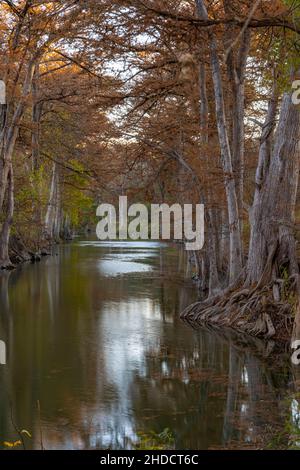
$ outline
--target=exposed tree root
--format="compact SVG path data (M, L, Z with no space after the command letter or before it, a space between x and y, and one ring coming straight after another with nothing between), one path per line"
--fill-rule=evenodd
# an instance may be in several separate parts
M29 248L25 244L21 238L15 235L10 237L9 252L9 258L5 260L0 261L0 270L13 270L19 265L23 263L30 262L34 263L39 262L42 258L51 254L51 246L44 241L40 247L37 247L35 243L31 243Z
M207 324L229 327L243 332L253 336L262 337L268 339L273 338L290 339L292 334L294 321L298 303L295 286L296 283L295 278L292 277L287 280L276 279L264 287L258 285L252 288L246 288L238 283L230 288L221 295L208 299L204 302L197 302L185 309L181 316L185 320L190 323Z
M5 260L6 261L0 261L0 270L11 270L15 269L15 265L9 261Z

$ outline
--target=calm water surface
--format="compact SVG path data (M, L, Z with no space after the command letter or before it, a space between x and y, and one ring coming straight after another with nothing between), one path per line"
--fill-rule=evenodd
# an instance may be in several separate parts
M12 407L15 425L32 433L32 439L25 438L27 448L40 448L40 430L42 430L44 448L51 449L135 448L141 437L157 435L169 428L170 446L179 449L203 449L236 446L241 449L256 445L258 436L266 426L285 426L287 422L299 425L299 404L297 398L290 398L299 385L291 369L288 355L282 354L273 362L269 359L275 344L257 343L249 345L243 337L226 335L201 329L197 331L179 321L179 312L196 298L195 285L191 282L184 253L168 244L132 242L106 243L79 240L56 250L58 255L44 260L39 264L24 266L13 273L0 273L0 339L7 343L7 365L0 367L0 445L18 438L11 420ZM41 408L40 419L37 409L38 400Z

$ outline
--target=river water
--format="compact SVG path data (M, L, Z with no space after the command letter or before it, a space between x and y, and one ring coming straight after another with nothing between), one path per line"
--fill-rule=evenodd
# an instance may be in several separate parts
M225 332L209 331L203 328L196 330L180 321L179 312L196 298L196 288L191 278L184 252L174 246L162 243L78 241L56 248L54 255L35 265L22 266L13 272L0 274L0 340L5 341L7 349L7 365L0 365L0 448L5 447L4 443L19 440L18 430L26 429L32 435L22 434L26 448L45 449L127 449L157 447L181 449L249 448L261 446L261 436L270 436L270 446L278 446L277 429L291 428L293 433L299 431L299 404L296 378L291 368L288 352L275 353L277 345L247 340L243 337Z

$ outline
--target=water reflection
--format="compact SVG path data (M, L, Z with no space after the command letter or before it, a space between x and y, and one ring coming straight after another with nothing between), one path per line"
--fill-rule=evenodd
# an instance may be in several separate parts
M186 278L187 264L185 254L175 247L158 243L107 243L79 241L60 250L59 256L54 256L35 266L25 266L15 272L0 274L0 338L7 342L8 364L0 367L0 442L16 438L10 415L11 402L15 420L21 428L29 429L33 436L32 441L27 440L27 447L40 448L40 429L36 403L40 401L43 442L46 449L133 448L138 441L140 432L161 432L168 427L173 434L176 448L201 449L236 446L240 448L258 445L257 438L267 425L285 426L286 417L283 404L289 392L296 391L288 355L280 354L275 366L270 360L274 345L257 342L253 344L236 335L193 329L179 321L179 312L196 297L195 286ZM291 419L296 419L296 403L291 402Z

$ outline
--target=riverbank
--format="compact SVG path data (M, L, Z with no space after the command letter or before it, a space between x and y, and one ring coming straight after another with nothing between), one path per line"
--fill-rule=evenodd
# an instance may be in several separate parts
M241 288L234 290L228 290L204 301L194 303L185 309L181 314L181 318L191 324L208 325L227 328L256 337L286 342L290 342L292 337L298 305L296 294L290 288L282 286L281 290L284 294L285 298L281 297L277 285L274 283L263 288L253 288L251 289Z
M21 238L13 237L10 244L9 251L9 255L12 265L12 269L23 263L28 262L35 263L40 262L42 258L51 255L51 250L53 245L49 244L43 244L40 248L36 249L36 247L32 248L27 248L23 242L22 242Z
M14 270L19 266L26 263L38 263L44 258L51 256L55 250L55 247L59 246L62 243L74 240L69 238L64 240L62 239L58 241L53 241L33 242L25 244L21 237L12 236L10 240L9 249L9 262L1 266L0 270Z

